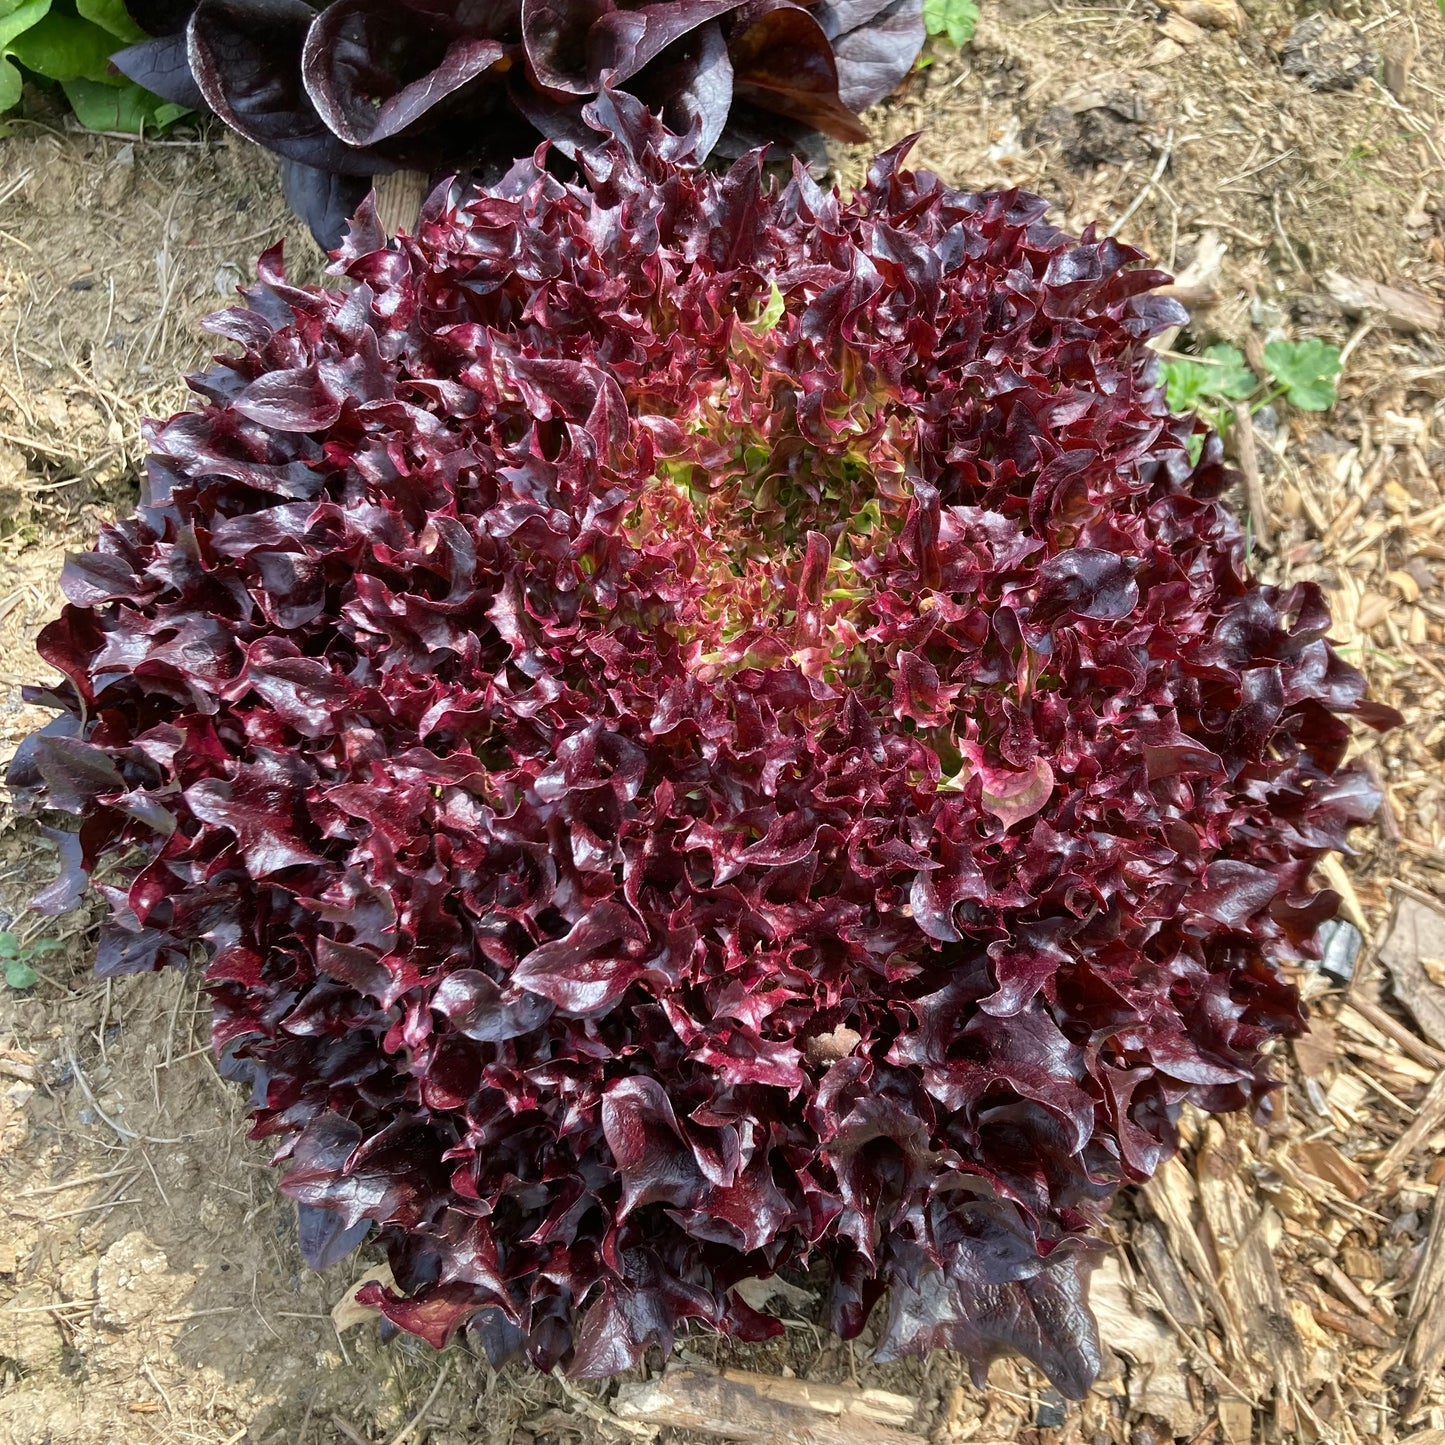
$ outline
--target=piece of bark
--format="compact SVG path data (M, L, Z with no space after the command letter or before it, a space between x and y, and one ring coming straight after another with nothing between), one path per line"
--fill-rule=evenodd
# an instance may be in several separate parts
M1166 8L1183 17L1191 23L1205 29L1221 30L1231 34L1238 35L1248 28L1248 17L1236 0L1164 0Z
M1358 1201L1368 1191L1369 1183L1365 1175L1334 1146L1323 1140L1304 1141L1293 1148L1292 1153L1306 1172L1335 1187L1347 1198Z
M1390 286L1332 271L1325 271L1320 279L1329 295L1347 314L1376 316L1393 329L1412 332L1439 332L1445 324L1445 304L1423 292L1414 289Z
M1226 247L1215 230L1207 229L1201 232L1192 260L1175 278L1171 284L1159 288L1159 294L1169 295L1187 307L1206 306L1217 302L1223 294L1222 265ZM1167 352L1172 348L1182 327L1170 327L1146 343L1157 352Z
M1378 951L1378 957L1390 974L1395 995L1408 1011L1430 1043L1445 1050L1445 990L1429 978L1422 963L1423 958L1445 961L1445 913L1417 897L1407 894L1398 896L1387 934Z
M389 1264L383 1263L367 1270L345 1293L332 1308L331 1317L338 1335L354 1325L381 1320L381 1313L376 1307L358 1303L356 1295L371 1282L378 1282L388 1289L395 1289L396 1285Z
M1132 1251L1142 1271L1175 1321L1185 1329L1201 1329L1206 1322L1204 1311L1191 1289L1181 1266L1171 1251L1163 1228L1153 1219L1139 1222L1131 1237Z
M1438 1194L1432 1209L1431 1229L1411 1299L1408 1321L1412 1328L1405 1358L1406 1366L1416 1373L1416 1394L1426 1386L1445 1357L1445 1199Z
M923 1445L926 1438L905 1428L913 1422L917 1406L911 1398L881 1390L822 1384L734 1370L716 1371L695 1365L670 1368L659 1380L621 1385L611 1408L620 1420L695 1431L733 1440L785 1445Z
M1206 228L1200 235L1192 260L1170 283L1158 289L1158 294L1168 295L1186 305L1198 305L1211 304L1220 298L1222 282L1222 264L1226 249L1217 231Z
M1217 1402L1217 1416L1222 1434L1228 1445L1251 1445L1254 1435L1254 1418L1252 1406L1247 1402L1221 1396Z
M1377 1325L1359 1315L1349 1313L1342 1309L1325 1306L1312 1308L1312 1315L1316 1322L1327 1329L1378 1349L1390 1349L1395 1343L1394 1337Z
M1410 74L1414 57L1411 51L1398 51L1393 53L1387 53L1384 58L1382 78L1385 86L1395 98L1403 103L1408 101L1410 88Z
M1218 1268L1195 1218L1198 1193L1195 1183L1180 1159L1173 1156L1164 1162L1144 1187L1142 1192L1155 1217L1164 1228L1175 1255L1194 1277L1214 1316L1225 1333L1238 1337L1239 1327L1216 1283Z
M1356 1014L1394 1042L1405 1053L1422 1065L1433 1070L1445 1066L1445 1053L1415 1036L1405 1026L1374 1003L1355 995L1349 1005L1341 1009L1337 1019L1342 1025L1348 1027L1347 1019L1350 1014Z
M1276 1394L1300 1385L1306 1375L1303 1348L1272 1254L1270 1234L1278 1227L1278 1216L1271 1207L1260 1208L1257 1198L1241 1177L1243 1161L1239 1147L1216 1121L1209 1121L1196 1165L1201 1206L1221 1264L1220 1291L1236 1313L1245 1347L1237 1363L1252 1368L1255 1378L1275 1382Z
M1377 1187L1386 1184L1403 1165L1445 1121L1445 1071L1441 1071L1418 1107L1416 1116L1375 1167L1374 1176Z

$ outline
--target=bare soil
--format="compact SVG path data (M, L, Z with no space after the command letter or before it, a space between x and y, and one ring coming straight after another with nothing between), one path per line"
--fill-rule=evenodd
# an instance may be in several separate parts
M1115 1211L1116 1256L1095 1285L1110 1364L1089 1400L1065 1407L1026 1366L1001 1362L981 1395L954 1357L880 1368L818 1329L795 1302L782 1341L754 1349L694 1336L680 1347L697 1358L817 1381L873 1383L917 1399L916 1429L941 1442L1140 1445L1316 1441L1445 1442L1445 1391L1422 1349L1437 1326L1418 1281L1437 1278L1445 1250L1434 1199L1445 1172L1445 1039L1431 1035L1428 1009L1374 957L1394 902L1445 894L1445 339L1340 310L1324 283L1329 271L1445 298L1445 36L1433 0L1337 0L1324 42L1286 43L1307 6L1271 0L1096 3L984 0L984 20L967 50L945 47L870 119L880 144L918 133L912 160L960 186L1022 186L1048 196L1062 225L1112 229L1178 272L1222 246L1180 350L1228 338L1254 355L1270 335L1317 335L1349 349L1340 403L1326 416L1287 414L1259 427L1259 468L1273 535L1255 559L1268 576L1318 579L1332 594L1338 640L1408 725L1356 744L1389 787L1388 816L1329 872L1368 943L1348 992L1317 973L1302 978L1320 1019L1314 1036L1275 1061L1285 1088L1273 1123L1192 1120L1182 1158ZM205 998L187 975L96 981L93 907L51 925L24 910L52 867L44 840L0 806L0 928L58 939L33 990L0 994L0 1445L98 1445L103 1442L515 1442L636 1438L607 1409L607 1394L510 1368L499 1375L458 1345L441 1355L405 1335L383 1342L373 1320L338 1328L331 1311L374 1260L365 1253L321 1276L305 1270L263 1149L245 1139L244 1100L214 1072ZM320 280L324 261L283 213L271 159L215 128L143 144L74 132L40 100L0 143L0 764L46 713L20 699L20 686L47 678L34 637L59 607L59 562L134 501L144 450L140 419L184 405L180 377L209 351L198 322L251 273L257 251L284 233L293 275ZM862 177L866 151L834 157L844 184ZM1412 1123L1418 1136L1396 1165L1388 1149ZM1445 965L1420 959L1427 984L1445 984Z

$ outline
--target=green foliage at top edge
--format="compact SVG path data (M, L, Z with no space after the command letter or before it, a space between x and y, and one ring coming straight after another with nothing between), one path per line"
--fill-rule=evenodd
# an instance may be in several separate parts
M184 108L167 102L127 80L110 65L109 57L116 51L145 37L120 0L0 0L0 117L20 103L26 78L58 83L81 124L89 129L139 135L162 130L188 112Z

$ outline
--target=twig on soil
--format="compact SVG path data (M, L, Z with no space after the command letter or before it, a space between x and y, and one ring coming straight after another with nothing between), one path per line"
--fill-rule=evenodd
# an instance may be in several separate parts
M0 1313L7 1317L11 1316L44 1313L75 1312L92 1309L98 1301L91 1300L59 1301L43 1305L13 1307L0 1305Z
M128 1166L99 1173L96 1173L38 1188L22 1191L13 1197L19 1199L37 1197L70 1190L136 1172Z
M438 1373L437 1379L423 1404L406 1425L392 1438L390 1445L403 1445L419 1427L443 1388L449 1373L450 1361L444 1360Z
M1283 246L1297 273L1301 275L1308 275L1308 272L1283 226L1279 205L1279 192L1276 190L1271 193L1271 209L1274 228Z
M1341 351L1339 359L1339 368L1342 374L1354 351L1375 328L1375 321L1371 318L1366 318L1360 322L1345 344Z
M374 1445L371 1441L357 1432L340 1414L333 1412L330 1418L333 1426L355 1445Z
M73 456L73 452L39 440L35 438L0 430L0 440L25 450L35 451L59 459L68 459Z
M174 1416L175 1412L168 1394L155 1375L148 1364L142 1364L142 1371L147 1379L155 1389L164 1403L168 1414Z
M30 1211L15 1210L17 1217L42 1219L47 1223L114 1208L127 1204L140 1202L140 1196L131 1196L54 1213L36 1214Z
M154 1182L162 1200L168 1210L174 1208L161 1182L153 1163L144 1149L140 1149L141 1156Z
M658 1427L639 1425L617 1417L601 1403L577 1388L566 1377L559 1367L553 1370L552 1375L570 1401L587 1417L595 1422L613 1426L636 1438L652 1441L656 1436Z
M176 1144L190 1142L189 1136L169 1137L157 1137L140 1134L110 1118L100 1106L82 1070L73 1046L67 1045L67 1054L76 1080L96 1115L120 1137L143 1143L164 1144Z
M1116 235L1122 227L1132 216L1162 178L1172 156L1174 137L1174 131L1171 126L1167 133L1165 144L1152 174L1127 208L1104 232L1105 236L1111 237Z
M1259 465L1252 419L1248 406L1243 402L1234 402L1233 409L1236 423L1235 434L1240 465L1244 475L1250 510L1253 535L1261 550L1273 551L1273 543L1271 519L1266 505Z
M0 187L0 205L4 204L17 194L29 181L34 175L34 167L27 167L3 187Z

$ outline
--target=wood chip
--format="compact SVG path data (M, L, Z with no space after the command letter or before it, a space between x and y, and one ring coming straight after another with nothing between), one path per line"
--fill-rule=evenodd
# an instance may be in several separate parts
M1216 1284L1217 1266L1195 1217L1198 1195L1196 1185L1182 1161L1175 1155L1164 1162L1142 1191L1153 1213L1165 1230L1175 1257L1185 1265L1194 1277L1205 1300L1222 1327L1228 1328L1233 1323L1233 1316Z
M1445 1356L1445 1199L1438 1195L1432 1210L1431 1229L1412 1295L1408 1318L1411 1334L1406 1353L1406 1364L1416 1375L1417 1394L1439 1368Z
M1395 994L1433 1045L1445 1050L1445 989L1431 980L1424 965L1426 959L1445 961L1445 912L1412 893L1397 891L1394 913L1377 955L1390 974Z
M1403 1165L1445 1121L1445 1071L1442 1071L1420 1104L1415 1118L1376 1165L1374 1175L1377 1186L1386 1184Z
M1330 852L1322 857L1318 866L1332 889L1340 895L1342 913L1367 939L1372 931L1371 926L1364 912L1351 879L1344 869L1337 854Z
M1293 1041L1293 1051L1299 1068L1308 1078L1322 1078L1338 1057L1338 1044L1333 1026L1328 1019L1317 1017L1310 1020L1309 1032Z
M1324 288L1342 309L1352 315L1368 315L1378 318L1394 329L1409 332L1439 333L1445 323L1445 305L1430 296L1417 290L1384 285L1360 278L1351 277L1327 270L1320 278Z
M1368 1190L1369 1182L1366 1176L1334 1146L1323 1140L1302 1142L1291 1150L1292 1156L1309 1174L1332 1185L1351 1200L1359 1200Z
M427 175L419 171L397 170L377 176L374 181L377 218L385 234L389 237L395 236L401 229L414 234L418 224L420 210L430 188Z
M1354 1018L1362 1019L1393 1040L1403 1051L1428 1068L1435 1069L1445 1066L1445 1053L1415 1036L1407 1027L1370 1001L1354 996L1349 1005L1341 1008L1336 1020L1342 1027L1350 1028Z
M1395 1343L1395 1338L1370 1320L1338 1308L1318 1307L1311 1310L1313 1317L1322 1327L1378 1349L1391 1349Z
M1361 1315L1380 1321L1380 1315L1369 1299L1332 1259L1324 1259L1315 1262L1315 1272L1330 1288L1333 1293Z
M1140 1269L1175 1321L1185 1329L1200 1329L1206 1322L1205 1311L1190 1286L1182 1266L1170 1249L1164 1229L1154 1220L1141 1220L1134 1229L1131 1239L1133 1253Z
M1090 1283L1090 1307L1097 1320L1103 1345L1128 1359L1127 1394L1133 1410L1164 1419L1176 1435L1190 1433L1198 1417L1186 1385L1184 1344L1162 1318L1131 1296L1123 1280L1118 1257L1111 1254L1096 1268Z
M925 1445L925 1437L907 1430L916 1412L916 1401L893 1392L767 1376L736 1370L715 1371L694 1365L671 1368L657 1380L622 1384L612 1405L612 1413L621 1421L696 1431L726 1439L796 1445Z
M1196 1167L1201 1205L1221 1264L1220 1290L1233 1307L1243 1336L1243 1351L1237 1350L1236 1368L1248 1368L1256 1381L1276 1383L1277 1394L1302 1382L1306 1371L1303 1349L1271 1250L1278 1236L1279 1217L1272 1207L1261 1208L1255 1195L1242 1178L1243 1159L1240 1148L1213 1119L1206 1125Z

